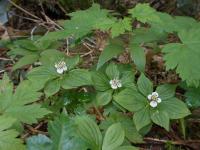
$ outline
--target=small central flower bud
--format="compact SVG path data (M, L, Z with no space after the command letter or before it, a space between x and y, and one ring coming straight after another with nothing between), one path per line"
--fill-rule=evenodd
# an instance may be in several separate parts
M57 73L62 74L65 70L66 72L68 68L67 67L65 62L64 61L60 61L57 63L55 63L55 67L57 71Z
M121 81L117 79L112 79L114 80L110 80L110 82L109 82L111 86L112 89L115 89L123 87L122 86Z

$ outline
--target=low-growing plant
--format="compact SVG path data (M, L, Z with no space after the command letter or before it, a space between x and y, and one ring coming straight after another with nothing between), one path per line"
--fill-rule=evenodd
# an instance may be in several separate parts
M114 94L115 94L124 89L129 88L135 88L135 86L133 82L134 80L134 75L133 71L128 71L120 72L117 65L116 65L112 63L107 66L107 67L104 71L100 71L92 72L92 78L93 84L97 92L96 98L97 102L97 105L103 106L108 104L112 99Z
M134 122L136 126L137 130L139 130L148 125L152 123L152 122L160 126L166 128L164 129L169 130L169 120L172 119L179 119L184 117L190 114L190 111L188 110L186 105L180 100L174 96L176 87L175 85L171 85L167 84L161 85L156 88L155 93L153 90L153 85L151 81L143 75L142 73L137 82L137 89L134 90L126 89L122 91L117 95L114 98L115 101L122 106L128 110L135 113L133 117Z
M13 92L13 85L10 81L7 75L5 74L2 80L0 80L0 100L1 98L0 107L1 114L0 116L1 128L0 149L24 149L23 141L19 139L16 138L23 127L22 123L30 124L37 123L37 119L41 119L42 118L46 115L50 113L51 112L46 109L41 107L41 104L32 104L40 98L41 94L41 93L36 91L33 87L30 87L30 82L28 81L23 81L16 89L14 93Z
M94 4L88 9L70 13L71 19L61 23L63 30L51 32L36 40L17 40L11 46L11 51L8 53L16 58L23 57L14 65L13 70L20 69L27 65L33 65L28 70L27 79L21 82L13 93L13 86L5 74L0 83L0 108L1 112L0 121L0 135L0 149L8 150L13 149L24 149L23 141L16 137L18 136L19 125L23 129L22 124L30 124L37 123L37 119L41 119L50 113L49 117L44 119L48 121L48 135L36 135L29 137L26 141L26 145L29 150L85 150L89 149L94 150L133 150L138 148L132 146L136 143L143 143L142 137L148 133L155 124L170 132L170 120L182 119L180 120L183 129L183 118L191 114L187 106L194 108L200 106L199 101L199 93L200 69L199 65L200 50L200 37L199 22L190 17L174 16L161 12L157 11L148 4L138 4L133 8L128 10L128 14L123 17L101 8L98 4ZM92 67L86 69L80 65L82 61L79 55L66 55L64 51L57 50L59 44L60 48L66 40L75 39L74 52L84 38L93 36L97 30L107 34L106 43L101 52L96 64ZM176 84L167 83L159 85L154 85L152 81L147 76L146 57L147 49L151 49L155 53L159 53L163 57L166 70L173 70L180 78ZM116 62L117 56L125 52L131 57L127 65ZM186 90L186 105L181 97L176 95L176 91L177 87ZM84 93L91 95L86 98L80 97ZM173 37L176 42L172 42L169 37ZM185 128L183 132L185 137Z
M9 44L10 51L7 53L12 57L20 57L20 58L17 63L13 66L13 70L15 70L25 66L26 65L32 64L38 61L40 58L41 53L47 50L56 49L58 47L58 43L54 42L42 41L43 42L34 41L29 39L26 39L22 40L18 40L13 43Z
M90 85L91 83L91 77L89 73L86 69L81 69L75 68L77 64L78 64L80 59L79 56L70 57L66 57L64 53L57 51L53 50L49 50L42 53L40 61L42 65L31 70L28 74L28 78L34 85L35 81L40 81L36 83L39 87L39 89L40 89L44 88L44 92L47 96L51 96L59 91L61 87L65 89L70 89L85 85Z

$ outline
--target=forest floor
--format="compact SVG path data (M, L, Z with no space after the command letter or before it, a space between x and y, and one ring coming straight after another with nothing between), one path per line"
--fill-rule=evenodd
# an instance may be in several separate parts
M53 31L59 27L59 20L70 18L63 13L67 12L62 6L52 3L52 8L56 6L56 10L52 10L45 4L28 3L24 2L20 3L16 3L12 2L12 6L9 11L10 16L6 24L0 24L0 40L6 40L8 39L13 40L21 38L28 37L35 35L43 35L48 31ZM187 124L187 128L186 131L187 135L187 139L184 139L184 136L180 130L179 124L173 123L171 130L167 132L163 129L155 125L152 130L144 139L145 143L137 145L144 148L152 148L153 150L166 149L163 147L170 143L177 146L177 149L182 148L187 149L191 149L200 150L200 120L194 119L200 115L200 110L197 109L191 113L194 114L189 119L185 118L185 124ZM147 51L147 64L146 71L149 77L154 83L156 85L163 83L176 83L180 80L178 76L172 71L165 72L164 63L162 58L162 54L152 52L150 48ZM93 64L97 62L97 59L100 53L101 52L96 50L103 46L106 34L97 31L94 37L97 42L93 43L89 41L84 41L75 51L71 50L65 52L69 55L80 54L84 61L83 66L90 68ZM7 55L8 49L0 45L0 79L5 71L8 73L16 85L20 80L24 78L26 71L30 69L28 65L25 69L22 69L12 72L12 67L15 61ZM27 138L31 135L37 134L39 133L46 134L46 122L44 121L32 126L25 125L26 132L22 135L23 138ZM158 9L172 14L178 13L175 6L170 5L160 2L152 4ZM115 59L120 63L129 63L130 57L126 52ZM184 91L181 89L176 92L178 97L183 97ZM60 47L60 51L65 51L67 47ZM177 40L172 37L168 37L172 40ZM198 15L194 17L198 19Z

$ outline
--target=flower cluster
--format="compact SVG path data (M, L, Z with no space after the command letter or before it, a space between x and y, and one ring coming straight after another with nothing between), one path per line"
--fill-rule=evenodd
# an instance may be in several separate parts
M115 89L123 87L122 86L121 81L117 79L112 79L114 80L110 80L110 82L109 82L111 86L112 89Z
M62 74L65 70L66 72L68 68L67 67L65 62L64 61L60 61L57 63L55 63L55 68L57 69L57 73Z
M161 98L159 98L159 94L157 92L153 92L153 93L148 95L147 97L150 102L150 106L154 108L157 107L158 103L161 103L162 99L161 101Z

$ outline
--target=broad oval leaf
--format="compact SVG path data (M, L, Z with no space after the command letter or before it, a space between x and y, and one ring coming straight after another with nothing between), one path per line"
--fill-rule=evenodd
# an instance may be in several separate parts
M138 44L131 44L130 51L132 60L133 60L136 66L139 71L143 72L145 71L146 59L145 50Z
M137 82L138 88L141 93L145 96L147 96L153 92L153 83L142 73L139 78Z
M115 95L114 96L114 100L120 105L126 109L133 112L136 111L137 111L145 107L147 101L141 94L136 91L135 91L132 89L126 89L124 90L119 93Z
M160 109L159 111L159 109L153 110L155 108L152 108L151 111L151 118L154 123L164 128L168 131L169 131L169 118L168 114L164 111Z
M163 100L164 100L174 97L175 93L176 85L164 84L162 85L161 85L156 88L156 92L158 93L160 98Z
M90 118L87 116L77 116L75 119L75 123L77 127L77 132L79 136L91 146L91 149L98 150L102 149L101 148L102 142L102 136L99 128L95 122Z
M51 96L58 92L60 89L60 80L58 79L54 79L56 80L51 80L48 82L47 83L45 86L44 91L47 97Z
M98 105L102 106L106 105L112 100L112 96L113 90L109 90L102 92L98 92L96 96L97 104Z
M106 73L110 80L111 79L119 79L119 77L120 73L116 64L112 63L110 63L106 69Z
M122 42L119 42L121 41L114 39L117 41L113 41L108 44L102 52L99 58L97 66L97 70L104 65L104 64L115 56L116 56L123 52L124 48Z
M65 74L63 80L62 78L61 84L64 89L70 89L79 87L85 85L91 85L92 83L91 77L91 73L87 70L83 69L75 69Z
M110 87L112 86L110 86L108 77L106 76L101 72L92 72L92 78L93 84L96 90L99 91L105 91L112 88Z
M32 64L38 60L39 56L36 54L37 55L32 54L34 55L29 55L25 56L20 59L19 60L13 67L13 71L22 67L26 65Z
M150 112L148 105L146 107L134 113L133 119L136 126L136 128L138 131L144 127L150 124L151 123Z
M167 112L170 119L178 119L182 118L191 114L187 107L185 103L180 100L179 100L176 98L172 98L165 100L160 103L159 106L160 109L165 111Z
M103 142L102 150L113 150L118 147L123 143L125 136L125 132L120 123L116 123L112 125L111 125L106 132L105 135Z

